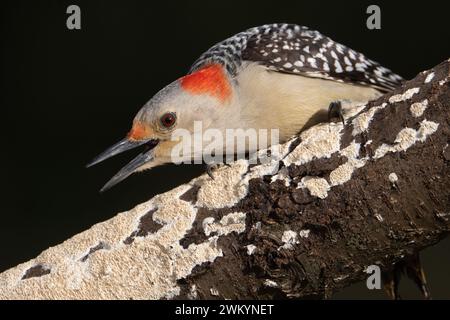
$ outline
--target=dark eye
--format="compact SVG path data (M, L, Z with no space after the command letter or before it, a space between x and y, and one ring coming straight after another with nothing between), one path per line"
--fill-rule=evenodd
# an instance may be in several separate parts
M172 127L175 124L176 120L176 114L171 112L168 112L161 116L160 120L163 127L168 128Z

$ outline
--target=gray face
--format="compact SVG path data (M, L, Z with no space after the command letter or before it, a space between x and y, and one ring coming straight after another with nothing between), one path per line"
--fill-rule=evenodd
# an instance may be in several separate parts
M194 121L201 121L203 129L206 129L220 117L220 111L225 109L216 98L203 94L197 95L189 93L182 89L178 79L161 90L140 109L133 122L133 127L128 136L111 147L94 159L88 166L93 165L125 151L142 145L146 146L144 151L119 171L100 191L104 191L125 179L134 172L150 168L170 161L171 148L177 143L171 140L176 129L184 129L192 135L194 128Z
M218 118L223 107L216 98L204 94L194 95L182 89L178 80L165 87L143 106L136 116L133 122L138 122L148 126L153 131L157 138L164 140L169 139L172 132L177 129L185 129L192 132L194 128L194 121L202 121L203 128L207 128ZM173 117L175 121L171 123Z

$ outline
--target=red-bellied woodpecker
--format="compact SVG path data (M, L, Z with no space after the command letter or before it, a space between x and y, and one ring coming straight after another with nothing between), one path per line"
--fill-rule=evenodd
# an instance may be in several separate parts
M183 128L192 133L194 121L202 121L203 129L214 128L222 131L235 128L279 129L279 141L284 142L311 122L318 122L322 115L327 114L330 103L342 100L364 103L400 85L402 78L361 54L307 27L289 24L271 24L253 28L237 34L213 46L195 62L187 75L171 83L160 91L143 106L134 119L132 127L126 138L117 143L93 160L88 166L95 164L119 153L141 145L147 145L146 150L129 163L104 186L104 190L123 180L134 172L171 162L171 151L178 142L171 139L171 133L178 128Z

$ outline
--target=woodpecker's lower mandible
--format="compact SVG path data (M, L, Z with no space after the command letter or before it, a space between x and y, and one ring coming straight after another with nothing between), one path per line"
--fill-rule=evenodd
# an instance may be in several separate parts
M304 128L326 119L330 103L342 100L365 103L400 85L403 79L378 63L367 58L362 54L334 41L318 32L302 26L287 24L271 24L249 29L214 45L195 62L186 76L176 80L162 89L143 106L134 119L132 127L126 138L114 145L92 161L88 167L124 151L144 145L144 151L116 174L101 190L108 189L134 172L173 162L171 155L173 149L179 142L171 136L176 129L183 129L193 135L195 122L200 121L204 129L215 129L223 133L228 129L278 129L280 144ZM191 157L196 156L186 151L184 156ZM257 151L249 148L246 152Z

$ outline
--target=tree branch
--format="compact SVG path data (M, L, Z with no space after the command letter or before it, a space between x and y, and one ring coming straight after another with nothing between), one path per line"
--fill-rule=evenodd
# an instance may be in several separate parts
M422 73L402 87L364 106L348 111L346 127L339 122L320 124L305 131L281 147L282 160L262 165L252 165L241 159L231 166L217 169L214 181L204 175L176 188L73 237L60 245L47 249L36 258L0 274L0 299L103 299L220 298L239 299L327 297L335 291L367 277L364 268L375 263L385 270L403 258L437 242L449 233L450 227L450 120L449 61L445 61L430 71Z

